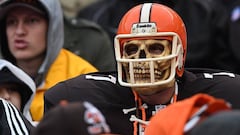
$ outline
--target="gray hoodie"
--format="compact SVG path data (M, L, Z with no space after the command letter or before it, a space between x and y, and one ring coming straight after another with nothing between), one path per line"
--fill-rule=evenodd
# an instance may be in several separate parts
M47 13L49 21L48 26L47 49L46 54L44 61L38 71L38 75L35 79L35 83L36 83L38 87L43 81L50 67L55 60L63 46L64 40L63 20L63 16L61 6L59 0L38 0L40 5L41 3L43 7L44 7ZM15 60L9 51L6 38L6 34L5 19L6 12L3 12L5 7L10 3L16 0L2 0L4 1L0 1L0 46L1 48L0 53L4 59L6 59L15 64ZM20 1L22 0L17 0Z
M9 83L15 83L22 87L19 90L20 96L21 94L22 104L21 111L26 118L31 122L32 120L29 110L30 110L30 106L32 101L35 94L36 89L34 81L23 71L6 60L0 59L0 84Z

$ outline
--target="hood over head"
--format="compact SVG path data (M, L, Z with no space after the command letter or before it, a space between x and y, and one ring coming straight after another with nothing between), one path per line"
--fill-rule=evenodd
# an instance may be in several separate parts
M21 96L22 102L21 111L23 114L23 115L27 117L27 119L31 120L30 114L29 111L30 105L32 101L35 94L36 89L34 81L23 71L6 60L0 59L0 84L11 83L13 83L19 85L20 87L18 90Z
M0 34L0 50L3 58L8 60L13 63L15 63L15 59L10 53L8 46L6 35L5 15L7 14L9 10L15 7L20 6L28 8L33 9L33 10L45 15L45 13L48 20L48 31L46 41L47 39L47 47L46 56L43 62L38 71L38 75L35 79L35 83L36 83L38 87L43 81L50 67L55 60L63 46L64 40L63 19L63 15L61 7L59 0L4 0L0 2L0 31L2 31Z

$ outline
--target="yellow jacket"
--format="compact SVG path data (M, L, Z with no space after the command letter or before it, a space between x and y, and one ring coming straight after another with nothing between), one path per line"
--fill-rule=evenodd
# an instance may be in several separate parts
M47 74L43 84L40 85L37 89L36 94L31 105L30 110L32 117L34 121L38 121L42 118L44 110L44 101L43 96L44 98L44 92L48 90L49 88L53 86L59 82L78 76L78 75L97 71L97 69L85 60L64 49L61 49L60 53L59 54L56 59L51 66Z

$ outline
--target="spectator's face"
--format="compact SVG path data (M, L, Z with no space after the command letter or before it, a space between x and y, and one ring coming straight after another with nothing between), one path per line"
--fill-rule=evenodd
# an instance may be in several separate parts
M19 89L19 87L17 85L13 84L0 84L0 98L2 98L10 102L14 105L20 110L21 108L21 96L17 89Z
M12 9L8 14L6 18L6 30L8 43L10 51L17 61L20 60L24 60L41 59L45 57L45 53L46 49L48 23L46 18L38 13L30 9L21 7L17 7L17 8Z

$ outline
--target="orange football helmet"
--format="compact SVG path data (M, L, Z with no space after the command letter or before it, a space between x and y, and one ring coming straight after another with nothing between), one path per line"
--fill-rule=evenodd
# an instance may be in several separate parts
M119 83L124 86L132 87L136 87L155 86L165 84L171 81L177 76L182 77L184 70L184 64L186 56L187 44L187 39L185 26L183 21L179 15L175 11L168 7L160 4L154 3L146 3L144 4L138 5L129 10L123 17L119 25L117 34L114 39L115 53L117 63L118 77ZM133 58L127 58L123 56L124 52L124 43L134 40L149 40L147 39L160 40L168 40L171 45L171 51L169 55L160 57L140 58L139 59ZM148 68L147 70L149 74L150 82L144 82L140 83L135 81L136 79L136 70L133 64L139 62L144 62L148 63ZM170 72L168 78L163 80L156 79L156 73L155 69L156 63L162 62L166 62L166 60L170 61ZM129 74L129 80L126 79L126 72ZM124 70L124 65L127 65L128 71ZM146 74L146 72L143 73Z

